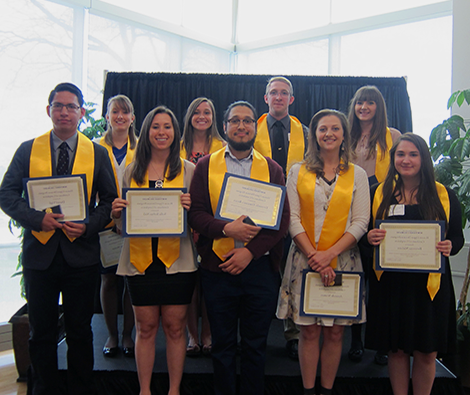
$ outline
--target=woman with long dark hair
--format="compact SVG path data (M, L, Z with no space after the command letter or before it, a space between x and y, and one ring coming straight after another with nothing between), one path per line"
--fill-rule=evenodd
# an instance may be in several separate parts
M388 127L387 112L385 101L380 91L374 86L363 86L357 90L350 103L348 117L351 129L352 162L362 167L366 172L371 186L384 180L389 166L389 152L393 144L401 134L397 129ZM364 349L362 338L362 324L351 325L351 346L347 356L353 361L358 362L362 360ZM377 365L387 365L387 356L385 352L377 351L374 361ZM363 253L362 259L367 280L369 275L368 269L371 265L366 262L366 258Z
M126 238L121 255L117 273L126 276L136 321L136 337L135 354L140 387L140 395L150 395L150 384L155 355L155 340L160 320L166 338L168 371L170 382L169 395L178 395L182 377L186 346L185 328L188 308L194 288L196 277L195 253L189 231L187 237L177 238ZM149 112L144 120L136 152L135 161L126 170L124 176L124 187L140 188L189 188L194 170L193 164L180 158L180 135L178 123L172 111L161 105ZM121 225L121 211L130 203L118 197L113 203L112 214L119 228ZM181 195L181 204L187 211L190 207L191 200L188 192Z
M305 159L302 163L293 165L287 180L287 193L291 209L291 216L289 230L293 240L287 260L280 292L277 315L279 319L291 318L300 327L299 358L304 389L304 394L315 394L314 389L318 363L321 360L321 395L331 395L341 355L344 327L359 322L365 322L365 305L361 316L357 319L331 318L300 315L301 307L301 297L302 271L309 268L320 273L322 283L326 286L330 286L336 276L336 270L362 272L362 266L357 242L366 231L369 220L369 202L367 177L364 170L350 162L350 142L348 122L344 114L334 110L323 110L314 115L309 127L308 150ZM320 337L323 333L323 343L320 347ZM364 306L364 296L360 300Z
M371 188L372 213L367 240L373 247L378 247L386 235L386 231L374 227L375 219L426 221L440 220L445 222L445 239L437 243L436 250L445 257L445 273L428 273L388 271L371 273L368 312L368 322L366 328L366 347L377 350L387 350L389 358L388 365L390 378L394 395L407 395L410 375L410 356L413 356L413 367L411 371L413 391L414 395L429 395L433 384L435 373L435 360L438 352L446 354L455 351L456 339L455 299L448 256L458 253L464 242L461 224L461 212L459 202L454 192L435 181L433 163L426 143L421 137L407 132L399 138L390 151L390 167L384 182Z

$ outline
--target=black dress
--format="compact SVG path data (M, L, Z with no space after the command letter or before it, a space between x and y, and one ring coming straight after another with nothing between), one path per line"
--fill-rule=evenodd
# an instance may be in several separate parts
M145 271L145 275L131 276L126 276L132 304L136 306L173 305L190 304L197 277L197 271L186 273L185 272L172 274L167 274L165 264L157 257L158 245L158 238L152 238L152 253L153 261ZM155 181L149 180L149 187L155 188Z
M436 352L447 354L455 352L456 340L456 328L455 299L449 260L445 258L445 273L442 274L440 287L434 299L430 298L427 288L428 273L383 272L380 282L372 270L369 281L369 299L367 309L367 320L365 344L366 348L394 352L401 350L410 354L415 350L425 353ZM450 200L450 219L446 239L452 240L452 248L451 255L457 254L464 244L464 240L461 225L461 214L460 205L456 196L452 190L447 189ZM405 205L405 215L389 217L388 220L422 220L418 205ZM373 186L371 195L373 200L377 186Z

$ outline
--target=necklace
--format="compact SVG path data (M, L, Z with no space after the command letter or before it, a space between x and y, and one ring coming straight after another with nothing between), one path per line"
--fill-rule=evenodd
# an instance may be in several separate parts
M150 162L150 164L152 167L154 171L157 176L157 180L155 182L155 187L156 189L160 189L163 188L164 178L165 177L158 175L161 174L157 171L152 162Z

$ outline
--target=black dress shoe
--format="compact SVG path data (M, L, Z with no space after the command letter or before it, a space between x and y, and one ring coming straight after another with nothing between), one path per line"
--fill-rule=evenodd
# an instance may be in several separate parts
M134 348L135 347L123 347L123 355L128 358L133 358L135 357Z
M388 355L384 353L377 351L374 358L374 363L381 366L384 366L388 364Z
M364 352L364 349L362 345L359 347L351 347L351 348L348 353L348 356L351 361L355 362L359 362L362 360Z
M120 349L116 346L117 347L103 347L103 355L106 357L112 358L116 356L119 350Z
M288 357L293 360L298 360L298 339L294 339L287 341L286 348L288 355Z

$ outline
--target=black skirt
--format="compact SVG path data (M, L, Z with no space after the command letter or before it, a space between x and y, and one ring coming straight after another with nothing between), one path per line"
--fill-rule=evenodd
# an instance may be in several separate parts
M132 305L137 306L172 305L178 305L189 304L191 301L197 277L197 271L185 273L166 274L166 267L163 263L157 256L158 238L152 238L153 263L145 270L145 275L127 276L128 287L131 299Z

